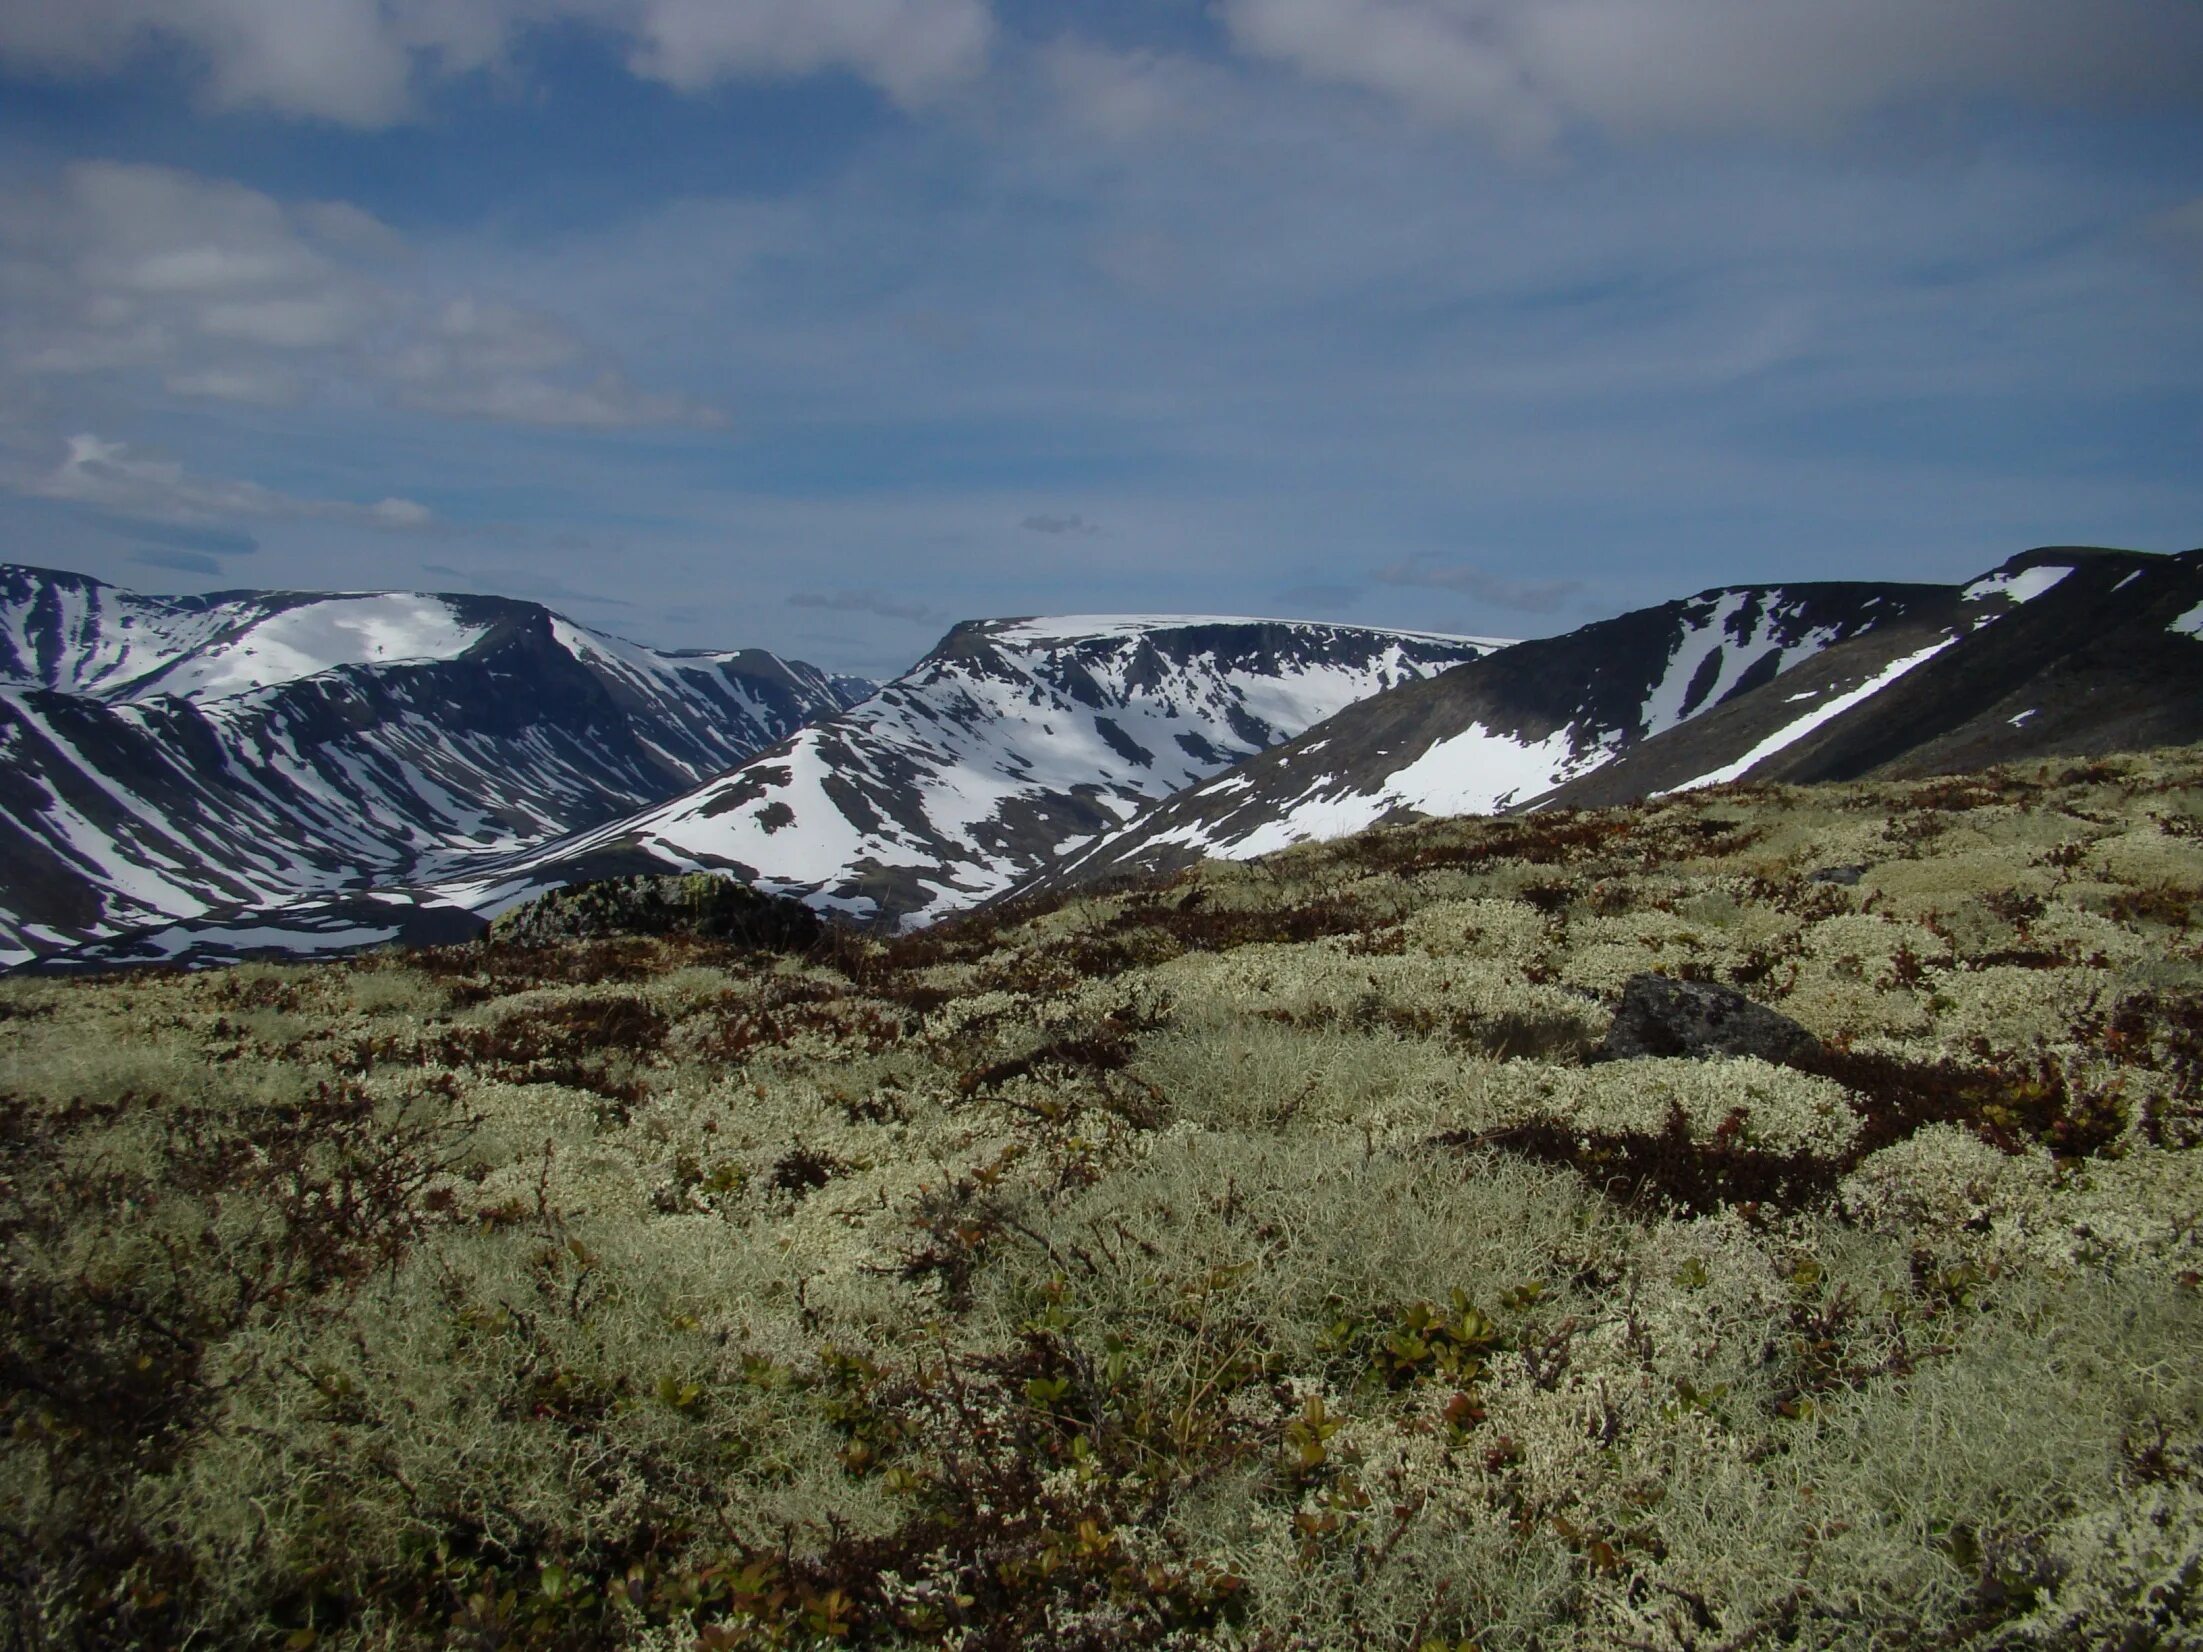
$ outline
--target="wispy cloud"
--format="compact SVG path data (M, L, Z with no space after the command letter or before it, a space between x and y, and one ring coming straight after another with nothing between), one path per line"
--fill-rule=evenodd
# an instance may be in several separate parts
M9 293L11 314L0 334L0 376L65 381L122 374L189 400L271 406L367 399L458 417L514 424L593 429L724 423L724 414L682 395L638 387L619 363L557 316L481 294L439 299L405 282L401 238L359 209L335 203L287 204L241 185L157 167L92 162L69 166L52 189L0 197L0 285Z
M1027 531L1048 536L1090 536L1102 532L1100 526L1079 513L1063 514L1035 513L1023 517L1020 526Z
M925 605L897 598L885 592L867 589L829 591L796 591L785 599L790 607L845 613L860 613L917 624L944 624L945 616Z
M984 60L994 31L985 0L443 0L331 0L273 5L261 0L73 0L60 4L0 4L0 61L16 69L80 78L114 74L165 48L199 67L199 95L214 110L261 109L364 128L386 127L415 116L424 86L490 69L512 79L522 73L520 49L531 32L580 27L607 32L625 45L629 72L684 92L702 91L735 80L800 77L838 69L858 74L904 104L921 104L971 76Z
M45 471L0 467L0 487L34 497L88 506L105 515L127 517L158 524L190 526L248 520L320 519L345 521L391 531L415 531L434 525L433 513L417 502L393 496L363 504L282 493L249 481L197 476L176 461L137 454L128 445L85 433L70 437L60 461Z
M1521 613L1554 613L1584 592L1584 584L1577 579L1523 580L1500 575L1471 564L1445 562L1424 556L1399 561L1376 570L1372 577L1380 585L1434 589L1463 594L1490 605Z
M126 539L210 562L216 558L252 555L260 550L260 542L253 534L231 527L198 526L181 523L158 521L106 511L91 510L84 513L86 520ZM147 560L150 552L133 553L141 560Z
M540 569L508 566L467 569L439 562L423 562L422 573L449 583L454 588L494 595L521 597L548 604L568 604L618 609L633 609L634 603L575 586Z
M2203 196L2199 196L2153 216L2143 227L2147 240L2171 259L2182 274L2199 286L2203 286Z
M1365 593L1365 587L1334 583L1311 583L1289 586L1279 591L1279 598L1291 615L1314 615L1324 617L1335 617L1352 607Z
M1821 136L1868 112L1913 102L2004 98L2041 104L2120 106L2147 100L2203 103L2203 10L2183 4L2141 3L2108 8L2099 0L1842 0L1506 0L1224 0L1222 15L1241 49L1321 79L1383 94L1430 118L1471 122L1512 145L1540 149L1579 124L1622 135L1739 132Z
M182 549L139 548L131 553L131 559L136 563L167 570L209 576L220 575L224 566L214 555Z

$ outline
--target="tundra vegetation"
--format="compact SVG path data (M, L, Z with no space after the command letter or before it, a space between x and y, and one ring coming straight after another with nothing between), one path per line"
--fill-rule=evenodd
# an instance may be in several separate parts
M312 967L0 984L0 1641L12 1647L987 1648L2147 1648L2203 1645L2203 749L1898 784L1708 790L1610 811L1422 823L1132 887L998 909L894 940L830 932L793 952L673 934L484 943ZM1819 1036L1797 1060L1591 1060L1624 982L1643 971L1735 985Z

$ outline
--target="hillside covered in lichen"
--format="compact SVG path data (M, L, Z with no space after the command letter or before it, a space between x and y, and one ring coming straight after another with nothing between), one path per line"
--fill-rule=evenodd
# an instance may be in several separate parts
M0 985L0 1646L1563 1649L2203 1646L2203 749L1904 784L1708 790L1618 810L1420 824L880 940L835 933L779 952L673 935L484 944L305 968ZM1624 983L1644 972L1734 985L1818 1037L1789 1059L1594 1059Z

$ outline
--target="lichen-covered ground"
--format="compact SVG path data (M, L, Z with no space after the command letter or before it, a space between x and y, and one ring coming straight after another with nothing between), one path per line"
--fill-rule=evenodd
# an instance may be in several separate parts
M1435 823L920 934L779 957L661 939L468 948L314 968L0 986L0 1644L12 1646L1294 1648L2182 1647L2203 1643L2203 750L1904 785L1710 791L1611 812ZM1798 1067L1659 1059L1585 1066L1624 980L1646 969L1735 983L1826 1041Z

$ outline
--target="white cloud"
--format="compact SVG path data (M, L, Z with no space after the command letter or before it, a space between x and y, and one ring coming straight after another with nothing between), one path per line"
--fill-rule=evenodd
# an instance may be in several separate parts
M273 407L296 405L303 395L302 383L295 375L275 368L251 367L211 367L171 373L164 378L164 386L173 393L193 399Z
M429 412L531 425L585 429L615 429L643 425L683 424L708 428L725 424L724 414L687 398L641 391L618 372L608 370L589 383L559 383L523 376L454 379L407 392L405 404Z
M991 14L978 0L644 0L631 21L640 42L630 62L637 73L684 91L696 91L728 78L806 75L833 68L853 69L903 103L919 103L972 74L985 59L992 27Z
M1819 136L1872 109L1918 100L1998 96L2057 104L2169 97L2195 102L2203 95L2203 8L2177 0L1225 0L1223 12L1234 40L1246 52L1290 65L1311 77L1379 92L1430 116L1479 124L1504 139L1537 146L1573 122L1621 133L1758 131Z
M1225 69L1192 58L1149 50L1116 50L1074 37L1055 41L1035 55L1042 82L1065 118L1081 133L1121 143L1178 135L1212 120L1228 93Z
M209 337L234 339L284 350L326 348L344 344L358 337L373 318L373 305L333 291L306 295L225 301L207 305L198 315L199 326Z
M372 129L408 119L420 81L489 68L511 68L515 44L532 28L579 23L626 39L632 72L683 91L698 91L730 78L801 76L839 69L861 76L905 104L925 100L974 72L986 56L993 25L985 0L66 0L0 0L0 61L17 69L79 78L115 73L156 47L182 48L195 63L203 100L216 109L258 108Z
M345 203L285 204L242 186L155 167L86 163L68 168L52 190L0 198L0 379L62 379L116 373L151 373L172 394L219 402L282 406L326 394L337 399L380 399L456 417L597 429L657 424L712 425L722 416L685 396L642 390L608 356L557 317L476 294L440 299L396 283L388 271L403 243L388 227Z
M1550 140L1557 123L1549 99L1528 82L1520 57L1475 8L1442 0L1230 0L1224 12L1236 41L1251 53L1287 62L1314 76L1380 91L1429 116L1475 118L1509 141L1534 145Z
M313 518L354 521L397 531L417 531L434 525L434 514L416 501L393 497L366 505L285 494L248 481L195 476L177 461L137 455L126 445L83 432L68 439L59 462L42 473L0 469L0 485L18 493L92 507L103 512L159 523L194 526L248 519L268 520Z
M427 411L534 425L607 429L649 424L718 425L724 415L685 397L644 392L615 367L601 365L589 377L576 377L568 370L587 366L590 353L570 331L550 318L509 305L469 298L452 301L395 356L390 366L406 405Z
M406 530L422 529L431 526L434 521L433 513L417 502L397 497L390 497L379 501L368 508L368 513L375 521L390 528Z

